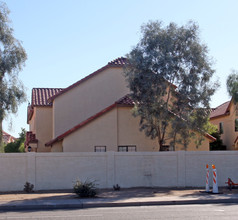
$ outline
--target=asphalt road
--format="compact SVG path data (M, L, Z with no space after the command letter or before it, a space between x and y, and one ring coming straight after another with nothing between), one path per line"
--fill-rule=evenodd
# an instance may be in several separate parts
M125 220L130 219L134 219L138 220L145 219L180 219L187 220L185 219L194 220L208 219L210 220L217 219L221 220L226 219L232 220L233 219L238 219L238 204L209 204L205 205L180 205L158 206L127 207L105 208L78 209L76 210L59 210L37 211L29 211L7 212L0 212L0 220L3 219L35 219L53 219L60 220L64 219L71 220L75 219L90 220L99 220L103 219L108 220L117 220L121 219Z

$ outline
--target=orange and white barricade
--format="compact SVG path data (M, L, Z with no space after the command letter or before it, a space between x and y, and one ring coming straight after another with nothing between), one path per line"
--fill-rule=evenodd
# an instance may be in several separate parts
M218 190L217 175L216 169L215 165L212 165L213 173L213 191L211 192L215 193L219 193Z
M208 192L210 191L209 182L209 167L207 163L206 168L206 184L205 191Z

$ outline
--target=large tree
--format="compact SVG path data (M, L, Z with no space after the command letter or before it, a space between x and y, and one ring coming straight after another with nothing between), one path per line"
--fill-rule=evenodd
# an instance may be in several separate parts
M5 117L7 113L16 113L18 109L18 105L24 101L25 101L25 94L23 85L18 78L18 74L22 69L25 63L27 56L25 51L21 44L13 35L13 30L10 24L9 15L9 11L5 3L0 2L0 143L2 143L2 122Z
M229 94L233 99L233 100L235 103L235 105L238 101L238 71L234 70L232 70L227 79L227 90Z
M128 60L128 64L125 69L125 73L131 92L131 96L135 103L134 116L140 116L140 130L144 130L146 135L153 139L157 137L160 148L167 142L172 148L178 142L184 145L185 149L188 146L191 136L195 136L195 132L201 133L201 138L207 123L207 119L209 114L209 103L211 95L213 95L216 87L209 81L213 74L212 63L208 55L207 47L200 42L198 25L193 22L189 22L184 26L178 26L174 23L171 23L167 26L163 26L162 22L155 21L144 25L141 27L142 37L138 44L132 50L127 56ZM198 145L202 142L200 138Z

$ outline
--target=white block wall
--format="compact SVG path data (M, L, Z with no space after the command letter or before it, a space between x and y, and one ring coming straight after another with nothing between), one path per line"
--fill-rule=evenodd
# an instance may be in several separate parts
M36 190L65 189L72 189L74 183L77 179L84 180L96 180L99 188L112 188L113 184L118 184L123 187L205 187L205 170L206 164L209 164L210 170L210 183L212 179L211 165L215 164L217 169L218 181L218 186L224 186L229 176L234 182L238 182L238 151L204 152L191 152L179 151L177 152L116 152L96 153L94 152L86 153L18 153L0 154L0 191L13 191L22 190L26 180L34 185Z

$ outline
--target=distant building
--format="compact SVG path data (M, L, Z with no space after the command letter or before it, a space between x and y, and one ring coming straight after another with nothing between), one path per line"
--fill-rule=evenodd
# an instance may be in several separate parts
M210 117L210 122L218 127L218 130L221 136L224 145L226 145L228 151L229 150L237 150L238 148L238 105L234 103L233 99L231 99L231 100L224 103L219 106L212 111Z
M6 144L13 142L14 142L18 139L14 137L7 133L8 132L2 131L3 139L3 143Z

